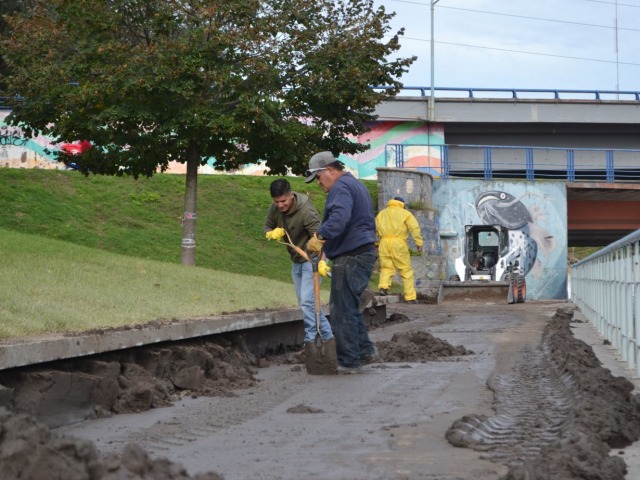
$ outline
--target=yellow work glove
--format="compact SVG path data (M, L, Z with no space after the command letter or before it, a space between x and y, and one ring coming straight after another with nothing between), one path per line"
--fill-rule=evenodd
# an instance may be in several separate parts
M326 261L323 260L318 262L318 272L321 276L326 278L330 272L331 270L327 264Z
M322 250L324 242L324 241L318 239L316 234L314 234L312 238L308 241L306 248L308 253L312 254L313 255L319 255Z
M266 239L280 241L285 235L285 230L282 228L276 228L274 229L265 233L265 235Z

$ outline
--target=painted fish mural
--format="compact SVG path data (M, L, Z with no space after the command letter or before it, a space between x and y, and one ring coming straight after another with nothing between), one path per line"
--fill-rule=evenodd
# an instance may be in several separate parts
M536 261L538 254L538 245L531 233L531 227L533 223L533 219L526 206L518 199L509 193L496 191L490 191L480 194L476 199L476 212L484 224L499 224L509 228L509 247L520 247L522 252L520 261L525 275L530 272Z

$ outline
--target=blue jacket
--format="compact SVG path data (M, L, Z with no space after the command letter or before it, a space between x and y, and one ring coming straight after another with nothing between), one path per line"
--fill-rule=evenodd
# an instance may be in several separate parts
M368 191L364 185L350 173L346 171L333 185L328 194L323 215L322 223L317 233L326 240L323 250L330 260L344 254L355 250L368 244L374 244L376 240L375 214L372 201Z

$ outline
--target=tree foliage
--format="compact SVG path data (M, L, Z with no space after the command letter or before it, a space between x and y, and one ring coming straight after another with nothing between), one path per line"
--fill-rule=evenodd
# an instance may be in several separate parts
M213 156L218 167L229 169L264 159L273 173L284 173L288 166L301 173L308 155L319 148L350 154L363 149L345 137L363 132L376 104L398 90L375 92L369 87L380 85L400 86L398 79L414 59L386 60L399 46L397 34L384 41L391 16L368 0L266 0L204 1L200 0L40 0L29 15L13 17L13 33L3 42L12 71L12 89L27 99L15 107L10 120L28 125L35 132L43 132L63 141L88 139L98 148L75 162L94 173L150 175L171 160L186 161L187 147L196 148L200 164Z
M9 35L9 26L3 17L18 13L22 13L27 11L33 3L33 0L3 0L0 3L0 39ZM6 79L9 73L8 66L4 58L4 50L0 49L0 95L8 94Z
M8 18L11 34L3 37L2 45L11 72L8 78L10 89L25 98L14 106L8 121L31 134L44 133L64 142L87 139L95 146L73 160L84 173L147 175L166 169L170 161L187 162L187 175L196 175L197 167L214 158L216 169L231 169L264 160L271 173L303 172L308 157L319 149L342 153L362 152L367 147L347 138L364 132L377 104L396 93L401 86L399 80L416 58L390 58L399 48L399 32L390 34L389 20L394 16L369 0L34 0L34 8ZM392 87L381 92L370 87L381 85Z

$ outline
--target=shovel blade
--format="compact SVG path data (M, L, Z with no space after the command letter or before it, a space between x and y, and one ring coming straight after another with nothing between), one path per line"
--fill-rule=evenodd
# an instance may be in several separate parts
M337 374L338 364L337 358L335 338L326 341L317 336L315 340L306 344L305 349L305 356L307 373L314 375L332 375Z

